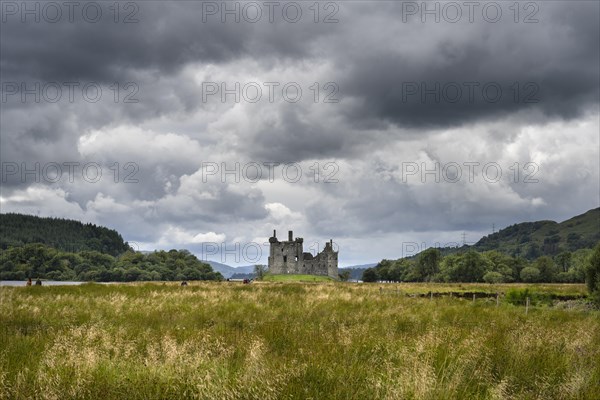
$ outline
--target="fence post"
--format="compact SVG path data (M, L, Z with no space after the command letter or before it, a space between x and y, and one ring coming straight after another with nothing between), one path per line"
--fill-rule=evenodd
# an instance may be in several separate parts
M473 303L475 303L476 296L474 292L473 295Z
M500 306L499 305L499 293L497 293L496 298L496 307Z
M530 299L528 296L526 299L526 315L528 314L528 310L530 303Z

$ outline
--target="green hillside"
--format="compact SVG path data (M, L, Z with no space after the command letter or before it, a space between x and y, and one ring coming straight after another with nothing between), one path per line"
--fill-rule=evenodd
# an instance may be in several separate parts
M600 253L600 207L560 223L549 221L526 222L513 225L485 237L472 246L436 248L429 248L415 255L395 260L383 260L375 267L366 269L361 278L366 282L384 281L401 282L466 282L509 283L514 282L537 283L542 282L583 283L586 278L586 270L595 251Z
M117 231L91 224L84 224L78 221L53 218L42 218L34 216L17 214L0 214L0 280L24 280L28 278L37 278L64 281L68 280L109 282L140 281L223 280L222 274L213 271L211 266L201 261L187 250L154 251L150 253L134 252Z
M552 221L546 221L528 222L512 225L493 234L484 237L471 247L475 250L480 251L496 250L514 256L522 256L531 260L543 255L553 256L564 251L574 251L585 248L592 248L600 239L600 207L559 223Z
M85 224L79 221L56 218L45 218L29 215L9 213L0 215L0 249L6 249L10 247L18 247L26 244L39 243L63 251L73 252L88 251L96 251L114 256L121 254L130 249L128 245L117 231L92 224Z

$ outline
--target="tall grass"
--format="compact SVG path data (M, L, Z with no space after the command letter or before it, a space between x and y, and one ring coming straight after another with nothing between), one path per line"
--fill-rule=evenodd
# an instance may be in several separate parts
M0 288L0 399L94 399L98 398L157 399L377 399L600 399L600 317L597 311L576 311L534 306L526 316L522 307L503 303L497 308L494 299L472 300L446 297L422 298L380 293L378 285L330 283L314 284L290 283L258 283L250 285L223 283L195 283L183 288L172 284L86 285L75 287ZM423 291L432 289L422 284Z

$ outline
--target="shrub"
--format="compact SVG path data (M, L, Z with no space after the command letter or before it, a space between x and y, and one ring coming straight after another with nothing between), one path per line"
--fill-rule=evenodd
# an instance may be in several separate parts
M524 289L516 289L510 290L506 293L505 298L508 303L515 305L526 305L526 299L529 298L531 305L536 305L541 303L546 304L551 304L552 300L550 295L537 293L532 291L528 288Z
M600 243L598 243L589 259L588 264L586 268L586 282L588 289L590 293L590 298L598 305L600 305Z
M540 277L540 272L538 268L532 267L526 267L521 270L520 276L522 281L525 282L529 283L538 282Z
M496 283L500 283L504 282L504 276L501 274L497 272L493 271L489 271L483 276L483 280L487 283L493 284Z
M363 273L362 280L365 282L376 282L378 279L378 274L376 269L374 268L367 268Z

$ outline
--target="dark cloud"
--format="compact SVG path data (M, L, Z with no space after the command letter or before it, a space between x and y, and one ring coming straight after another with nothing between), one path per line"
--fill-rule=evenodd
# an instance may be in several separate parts
M489 118L496 118L522 110L539 108L551 118L576 118L591 104L597 104L599 93L598 58L600 52L597 39L600 35L598 20L598 4L589 2L568 3L564 2L546 2L541 7L540 23L519 25L506 18L495 24L480 21L473 24L466 22L455 26L442 22L438 24L405 24L396 30L385 26L391 32L396 32L400 35L390 39L393 47L377 41L381 35L364 35L357 39L369 44L356 45L363 49L359 56L348 52L340 53L337 62L347 70L340 83L345 95L360 99L356 106L346 110L348 117L363 123L365 119L390 121L400 126L442 128ZM496 87L502 91L499 97Z
M129 78L134 70L156 70L163 74L173 74L190 62L221 63L249 56L285 58L301 58L306 55L312 41L324 31L323 27L314 25L310 30L306 29L310 22L308 17L302 18L298 24L287 23L280 15L270 24L266 15L256 23L248 22L242 18L238 24L231 15L224 24L219 15L208 15L203 19L203 2L173 2L146 1L129 3L137 4L138 10L130 9L121 12L118 23L114 23L114 4L99 3L103 16L94 24L82 19L83 11L75 12L73 22L69 21L66 13L57 23L46 23L42 15L41 22L35 22L32 16L27 16L24 24L20 19L20 2L18 15L7 15L2 27L3 74L5 79L38 79L46 81L75 80L90 80L108 83ZM123 19L130 13L137 22L123 23ZM124 8L126 3L118 3Z

